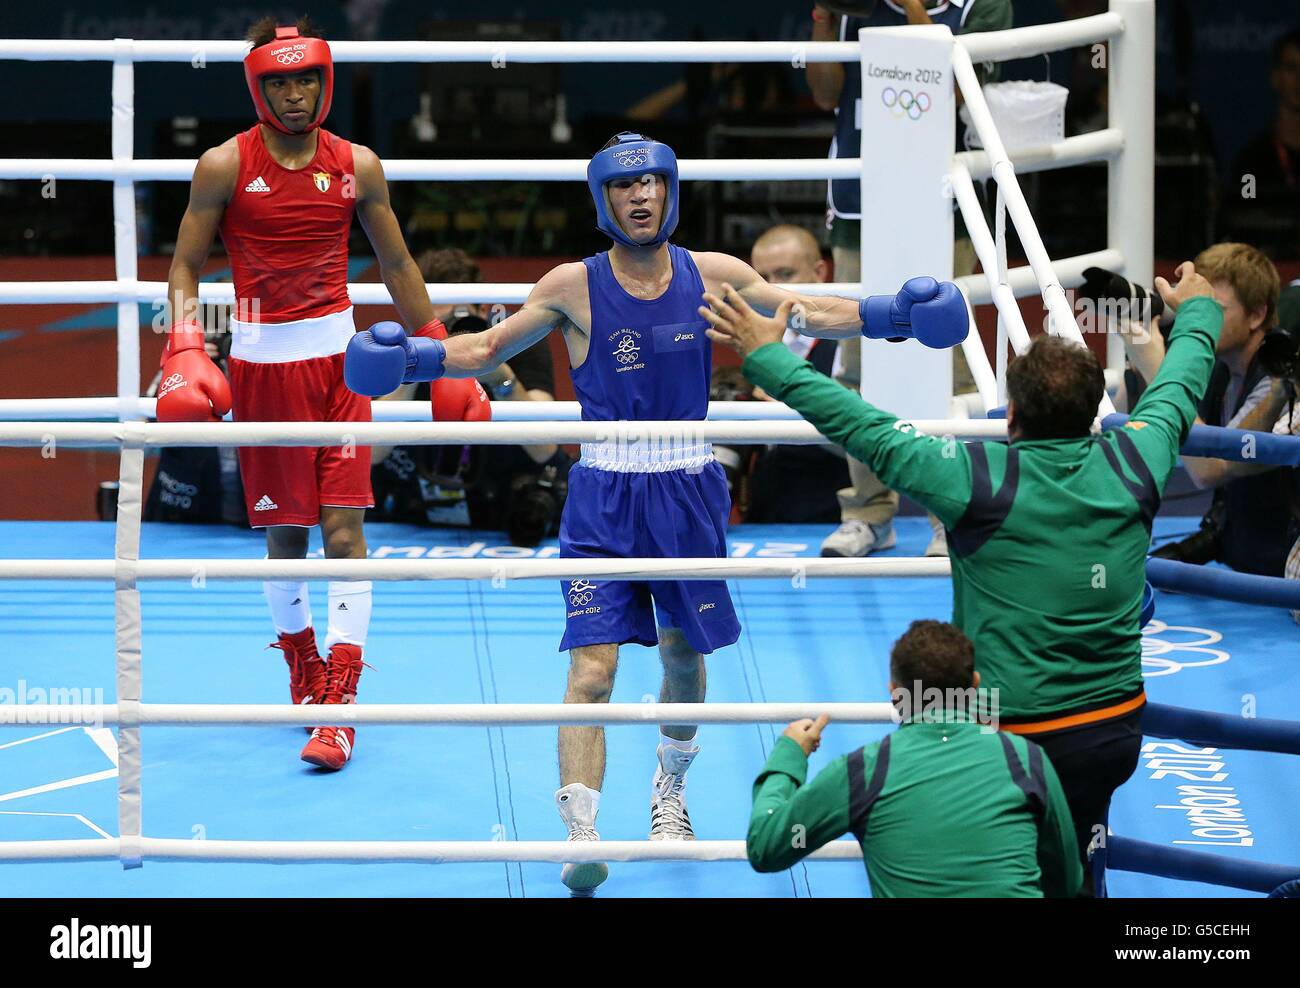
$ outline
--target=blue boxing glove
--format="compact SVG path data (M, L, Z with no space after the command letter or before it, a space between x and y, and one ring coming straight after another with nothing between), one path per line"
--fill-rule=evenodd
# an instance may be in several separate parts
M441 341L424 336L408 337L401 325L394 322L381 322L353 336L347 347L344 368L345 383L349 389L359 394L376 397L388 394L404 383L438 380L444 373L445 347Z
M939 282L929 277L917 277L908 280L897 294L892 296L871 296L859 301L859 311L863 324L863 337L896 341L913 337L929 348L945 349L961 343L969 333L969 316L962 293L953 282Z

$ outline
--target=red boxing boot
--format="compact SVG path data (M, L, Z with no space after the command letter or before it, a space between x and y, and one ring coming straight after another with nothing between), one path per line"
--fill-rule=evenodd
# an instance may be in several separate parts
M294 705L317 703L324 692L326 681L326 664L318 654L314 630L310 627L293 634L280 633L278 640L267 647L280 649L283 653L290 672L290 685L291 701Z
M363 664L361 646L339 643L331 648L327 664L327 677L323 693L316 703L354 703ZM312 733L312 737L301 753L302 760L326 769L337 771L351 758L355 739L355 729L350 727L318 727Z

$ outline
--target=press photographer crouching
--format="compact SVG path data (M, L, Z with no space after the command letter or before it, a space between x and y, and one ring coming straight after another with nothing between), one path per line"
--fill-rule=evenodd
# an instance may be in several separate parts
M1196 271L1208 279L1224 312L1223 328L1216 349L1216 362L1206 394L1201 398L1196 423L1285 434L1300 434L1300 414L1294 409L1300 370L1300 332L1297 327L1278 325L1279 276L1272 262L1257 248L1241 243L1220 243L1203 250L1193 261ZM1255 462L1183 456L1188 475L1199 488L1215 490L1213 503L1194 536L1156 549L1156 556L1200 564L1218 560L1241 572L1282 577L1289 552L1300 545L1300 470ZM1132 370L1146 383L1154 377L1165 353L1163 335L1126 319L1122 330ZM1120 275L1090 268L1084 291L1111 303L1120 294L1140 303L1146 290L1132 287ZM1151 318L1158 321L1161 312L1152 307Z
M519 445L374 447L372 477L376 507L369 514L370 519L504 531L513 545L533 547L555 532L567 492L567 478L572 459L555 444ZM478 381L493 401L554 401L553 360L546 340L519 353ZM427 283L480 283L480 269L462 250L427 251L416 260ZM489 309L481 304L434 305L434 314L446 324L449 336L482 331L488 327ZM429 384L406 384L382 400L430 400Z

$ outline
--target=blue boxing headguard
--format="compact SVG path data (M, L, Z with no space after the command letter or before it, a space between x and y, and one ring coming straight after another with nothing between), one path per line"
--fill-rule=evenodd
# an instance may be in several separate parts
M595 204L598 229L617 242L630 247L647 247L663 243L672 235L678 223L678 173L676 155L668 146L632 132L620 132L614 139L617 143L600 151L591 159L587 171L588 184ZM654 238L644 243L639 243L628 236L610 210L606 184L621 178L634 179L646 174L656 174L664 177L667 196L659 229Z

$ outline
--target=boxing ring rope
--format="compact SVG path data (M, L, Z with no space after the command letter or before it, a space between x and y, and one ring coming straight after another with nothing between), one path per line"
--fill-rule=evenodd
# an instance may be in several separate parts
M349 704L335 705L249 704L168 704L142 703L133 715L136 722L158 726L318 726L324 719L336 726L371 725L540 726L571 725L654 725L666 723L721 724L787 723L827 712L836 722L862 724L898 723L896 712L889 702L859 703L713 703L515 704ZM121 725L126 717L118 704L60 705L56 704L0 705L0 725L40 725L66 723Z

